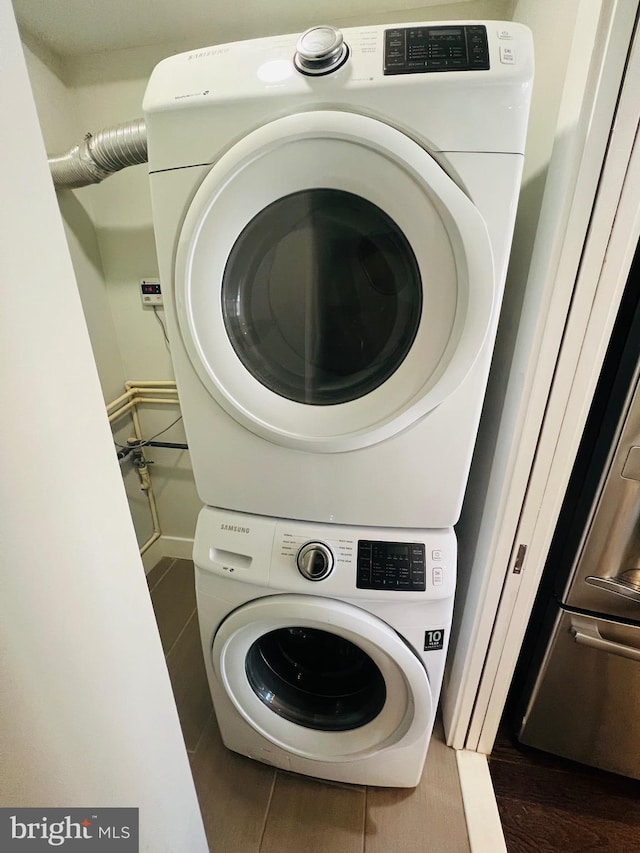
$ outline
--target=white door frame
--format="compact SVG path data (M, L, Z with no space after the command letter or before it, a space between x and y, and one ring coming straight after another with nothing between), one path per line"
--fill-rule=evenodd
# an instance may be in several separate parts
M497 484L499 503L492 519L483 519L480 537L486 536L475 549L472 584L486 566L494 567L482 575L473 619L462 616L463 650L451 664L450 686L462 685L445 704L444 715L449 745L490 753L565 490L637 240L638 152L633 149L639 114L636 94L640 71L640 57L636 38L624 83L625 61L639 3L604 2L584 97L576 109L571 75L581 70L573 68L570 58L556 141L549 170L516 350L526 348L520 371L512 369L507 395L517 395L515 423L500 424L500 433L509 429L510 451ZM581 22L579 13L575 36L580 37Z
M487 753L491 751L531 611L593 397L629 271L640 236L640 139L638 135L640 116L640 36L636 33L586 240L582 255L560 351L518 527L515 535L500 605L467 739L468 747ZM521 558L520 573L513 570L520 551Z

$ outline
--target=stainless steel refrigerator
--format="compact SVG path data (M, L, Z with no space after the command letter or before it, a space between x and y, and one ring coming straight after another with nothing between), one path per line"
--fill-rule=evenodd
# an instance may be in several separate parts
M619 361L615 363L611 376L603 378L604 388L625 385L623 394L618 388L617 399L605 401L603 411L592 410L592 419L600 420L599 438L587 446L582 472L564 509L565 525L559 527L548 567L556 593L548 596L546 606L547 622L551 622L550 636L538 646L536 674L525 696L518 737L521 742L599 768L640 779L640 361L638 357L639 326L637 318L627 329L627 341L621 349L635 361L626 379ZM578 504L585 503L582 514Z

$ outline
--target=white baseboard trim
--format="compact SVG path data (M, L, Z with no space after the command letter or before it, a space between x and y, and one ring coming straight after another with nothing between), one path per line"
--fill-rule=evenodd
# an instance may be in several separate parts
M192 538L188 538L165 536L161 536L160 541L163 546L163 556L175 558L188 559L192 559L194 541Z
M143 567L147 575L159 561L164 557L186 559L191 559L193 551L193 539L187 538L166 536L162 536L152 544L142 556Z
M471 853L507 853L507 849L488 766L487 757L480 753L466 750L456 751L456 757L466 820Z
M145 574L148 574L161 559L164 555L163 545L161 539L158 539L142 554L142 558Z

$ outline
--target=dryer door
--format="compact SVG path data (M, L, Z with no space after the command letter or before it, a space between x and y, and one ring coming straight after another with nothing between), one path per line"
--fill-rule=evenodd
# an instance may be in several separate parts
M264 438L289 447L326 453L367 446L396 434L433 409L459 386L479 354L495 308L492 254L485 223L471 201L424 149L397 130L371 118L347 113L320 111L286 117L259 128L225 153L206 176L187 212L177 251L175 293L183 341L201 380L220 405L241 424Z
M300 595L277 595L253 601L231 613L216 632L212 648L212 665L231 700L244 719L265 738L288 752L315 760L340 762L372 754L403 739L408 745L421 736L432 723L434 705L426 671L420 658L387 624L363 610L340 601Z

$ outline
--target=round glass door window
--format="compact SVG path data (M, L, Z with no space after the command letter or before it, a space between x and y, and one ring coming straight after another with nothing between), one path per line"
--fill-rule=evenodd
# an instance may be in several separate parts
M384 211L366 199L342 190L316 188L296 192L274 201L254 216L238 237L227 260L222 283L222 313L229 340L246 369L265 387L289 400L312 405L332 405L358 399L383 384L400 367L416 336L422 311L422 286L418 264L412 249L399 227Z
M335 732L351 730L365 725L377 716L385 705L386 693L385 681L377 665L364 651L348 640L325 631L306 627L288 627L272 631L262 636L252 644L246 657L245 670L251 688L264 704L277 714L285 719L310 729Z

